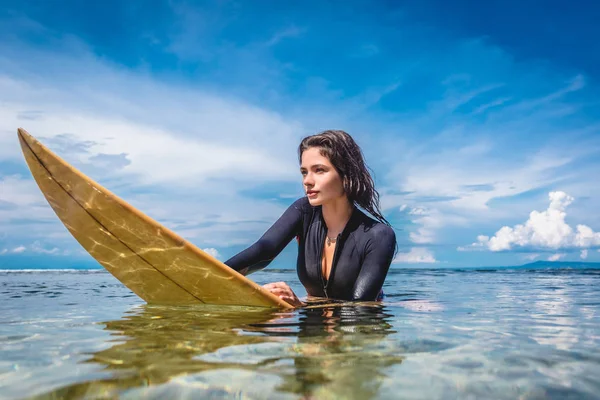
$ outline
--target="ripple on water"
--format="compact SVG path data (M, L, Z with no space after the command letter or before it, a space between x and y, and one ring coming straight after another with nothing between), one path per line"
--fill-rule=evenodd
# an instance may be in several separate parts
M39 336L38 334L32 334L28 335L20 335L4 336L0 336L0 343L4 343L8 344L11 343L15 343L27 340Z
M283 379L275 374L233 368L217 369L175 378L166 383L152 387L131 389L121 393L119 397L126 399L151 398L162 399L170 398L185 399L238 399L242 398L279 399L297 399L295 395L278 391L277 388L283 384Z

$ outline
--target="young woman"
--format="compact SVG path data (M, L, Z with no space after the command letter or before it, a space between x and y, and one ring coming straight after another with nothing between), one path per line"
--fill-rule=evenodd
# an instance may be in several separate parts
M306 196L296 200L255 244L224 262L230 267L245 275L266 267L295 236L299 244L297 263L298 277L310 296L347 300L376 300L379 296L396 248L395 233L380 212L378 192L364 162L362 152L350 135L343 131L329 130L303 139L298 150L301 171ZM267 290L294 306L304 305L286 283L278 282L264 285ZM369 217L357 208L357 205L369 212L376 220Z

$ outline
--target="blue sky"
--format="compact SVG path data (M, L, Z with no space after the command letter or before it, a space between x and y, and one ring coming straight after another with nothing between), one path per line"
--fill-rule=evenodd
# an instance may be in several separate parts
M344 129L356 138L373 170L385 213L396 229L400 249L393 268L516 265L538 260L600 261L600 190L596 180L600 170L600 42L600 6L591 2L577 6L555 1L531 1L311 2L242 1L188 2L148 2L3 1L0 10L0 268L64 268L97 266L68 233L46 203L29 174L18 145L16 127L25 128L74 165L135 206L223 260L255 241L302 191L295 150L301 137L326 129ZM292 244L273 265L294 268L295 250Z

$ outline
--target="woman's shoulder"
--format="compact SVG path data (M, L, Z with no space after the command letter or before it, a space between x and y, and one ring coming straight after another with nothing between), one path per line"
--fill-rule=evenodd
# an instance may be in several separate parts
M372 236L378 239L391 239L395 240L395 232L392 227L386 224L377 221L371 229L372 235Z
M381 240L390 239L395 240L395 233L394 229L390 226L374 219L361 212L361 222L362 230L363 234L371 239Z
M304 196L294 201L290 206L290 208L294 208L304 213L307 212L311 212L313 207L310 204L307 197L305 196Z
M310 206L308 199L306 196L302 196L293 202L292 205L293 206L300 208L302 208L308 205Z

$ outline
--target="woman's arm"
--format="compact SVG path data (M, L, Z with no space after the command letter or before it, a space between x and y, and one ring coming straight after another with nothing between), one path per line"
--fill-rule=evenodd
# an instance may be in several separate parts
M381 224L374 228L373 236L368 240L365 256L362 267L353 289L352 299L356 300L371 301L376 300L381 290L395 252L396 246L396 238L393 229L386 225Z
M307 203L307 199L303 197L292 204L282 215L265 233L256 243L226 261L225 264L246 276L267 266L301 230L303 209Z

